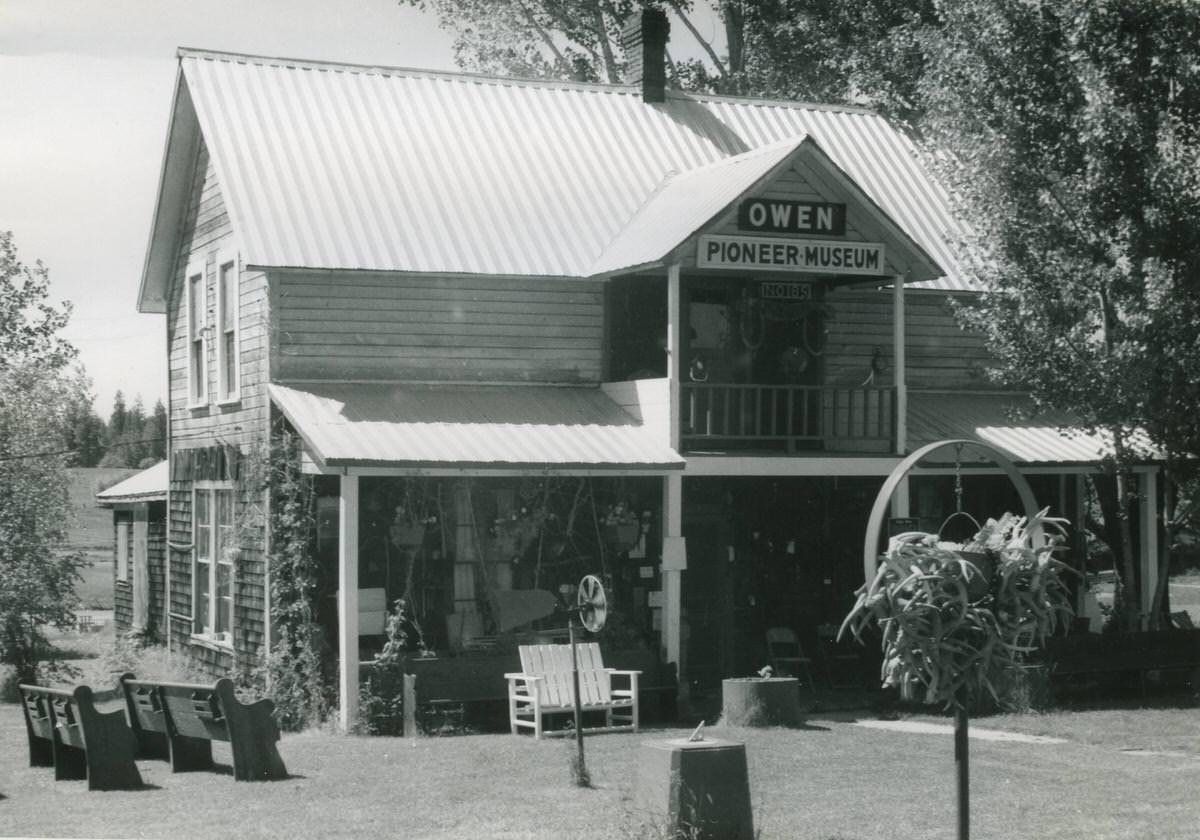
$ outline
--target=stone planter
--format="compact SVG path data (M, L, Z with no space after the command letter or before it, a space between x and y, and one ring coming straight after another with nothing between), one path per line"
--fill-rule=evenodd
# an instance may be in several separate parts
M637 810L646 818L656 837L685 837L700 840L754 840L754 833L745 750L743 743L717 739L692 742L684 738L642 743L638 758Z
M800 711L799 698L799 680L791 677L754 677L726 679L722 681L722 723L726 725L759 727L770 726L800 726L803 721Z

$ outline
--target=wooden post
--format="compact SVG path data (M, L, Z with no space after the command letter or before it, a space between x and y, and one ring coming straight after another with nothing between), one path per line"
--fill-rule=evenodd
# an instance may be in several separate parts
M894 384L896 395L894 408L895 414L895 452L901 455L905 454L907 443L907 395L906 372L906 337L904 283L905 278L898 276L894 278L893 293L893 326Z
M686 700L687 681L683 672L681 625L682 599L682 574L686 569L686 549L682 532L682 475L675 473L663 478L663 544L661 568L663 593L662 642L666 661L676 663L680 691ZM682 307L680 264L676 262L668 266L668 299L667 366L669 390L668 410L670 419L669 444L677 453L681 448L681 394L680 375Z
M956 709L954 738L957 779L958 808L957 813L958 840L969 840L969 763L968 714L965 707L961 705Z
M1154 605L1154 595L1158 585L1159 531L1158 485L1156 472L1149 471L1138 473L1139 519L1139 550L1141 569L1141 599L1140 610L1148 626L1152 626L1155 619L1152 613Z
M569 641L571 650L572 665L573 710L578 763L575 775L575 780L578 786L588 786L588 777L585 760L582 715L578 661L573 619L568 618Z
M356 721L358 713L359 673L358 638L359 634L358 597L358 552L359 480L357 476L343 475L340 482L339 521L339 588L338 603L339 635L339 722L344 730L349 730Z
M148 503L142 502L134 505L133 540L133 565L131 577L133 591L132 618L132 628L136 630L145 630L148 622L149 586L148 555Z

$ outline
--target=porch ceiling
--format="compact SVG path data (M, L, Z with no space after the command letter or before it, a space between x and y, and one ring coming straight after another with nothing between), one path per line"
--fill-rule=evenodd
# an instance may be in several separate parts
M304 440L310 455L323 467L469 468L557 470L584 469L642 470L653 473L683 468L684 463L658 430L638 421L597 387L388 384L314 383L302 388L270 384L270 397Z
M1111 441L1104 433L1084 431L1078 418L1064 412L1034 413L1032 401L1022 393L959 393L910 390L908 396L908 430L907 443L909 451L939 440L955 439L978 440L996 447L1016 463L1067 465L1095 464L1112 453ZM1133 430L1129 442L1141 461L1152 462L1162 459L1142 430ZM978 458L978 453L963 450L964 460Z

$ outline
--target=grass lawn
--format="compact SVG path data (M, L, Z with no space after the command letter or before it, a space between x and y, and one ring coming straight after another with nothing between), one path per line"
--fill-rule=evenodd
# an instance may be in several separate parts
M595 788L578 790L569 784L567 766L573 743L494 735L407 739L347 737L317 732L285 736L279 748L293 777L277 783L236 783L229 775L206 773L172 775L164 762L139 762L146 788L132 792L88 793L84 782L54 782L49 769L25 767L25 736L18 706L0 707L0 810L0 835L98 837L190 837L623 838L657 837L634 807L639 742L684 736L684 729L590 737L585 744ZM707 729L709 737L727 737L746 742L756 826L762 837L801 840L935 840L954 837L954 769L951 737L872 730L844 722L816 722L801 730ZM1200 799L1194 793L1200 750L1195 739L1179 742L1187 756L1134 756L1109 745L972 742L972 829L978 837L1083 840L1195 838L1200 819ZM1153 725L1178 730L1196 713L1185 709L1155 720ZM227 748L216 746L218 761L229 761ZM1113 731L1114 744L1131 740Z

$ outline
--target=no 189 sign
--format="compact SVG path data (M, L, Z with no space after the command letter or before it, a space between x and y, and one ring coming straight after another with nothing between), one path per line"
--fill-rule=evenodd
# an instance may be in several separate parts
M764 299L775 299L804 301L811 300L813 296L813 283L766 282L762 282L759 287L760 297Z

